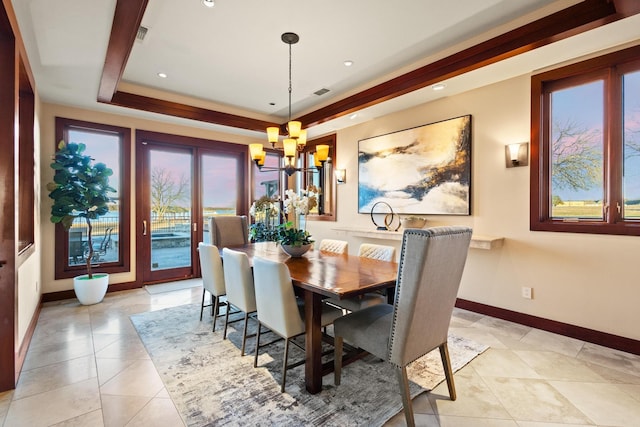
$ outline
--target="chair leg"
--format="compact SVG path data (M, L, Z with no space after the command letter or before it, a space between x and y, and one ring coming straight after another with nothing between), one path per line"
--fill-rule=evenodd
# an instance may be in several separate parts
M224 328L223 339L226 339L228 322L229 315L230 309L230 304L227 305L227 310L225 316L225 323Z
M289 342L289 338L285 338L285 345L283 358L282 379L281 388L281 392L282 394L285 390L286 377L288 358Z
M202 321L203 315L204 306L205 296L206 291L204 288L202 294L201 308L200 317L200 321Z
M406 365L401 367L396 367L396 372L400 388L405 416L406 422L408 427L415 427L415 422L412 407L411 397L410 395L408 378L406 369Z
M249 318L249 314L245 313L244 323L243 334L241 350L241 356L244 356L245 350L246 339L248 324Z
M451 400L453 401L457 399L454 381L453 372L451 366L450 360L447 343L446 342L439 347L440 352L443 366L446 378L448 388Z
M213 306L213 310L212 314L213 318L213 322L212 331L215 331L216 321L218 316L219 308L219 304L220 298L219 296L215 296L211 295L214 300L212 306Z
M334 382L335 386L340 385L341 377L342 360L343 344L343 338L335 335L334 342Z
M255 352L254 363L254 368L258 367L257 366L258 358L259 347L259 343L261 330L261 324L258 320L258 328L256 338Z

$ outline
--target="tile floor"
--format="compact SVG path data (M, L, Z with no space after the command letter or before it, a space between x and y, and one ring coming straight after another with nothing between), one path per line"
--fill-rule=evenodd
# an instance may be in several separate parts
M451 324L453 333L490 345L490 349L454 375L459 398L454 402L449 400L445 383L430 392L414 399L417 426L515 426L519 427L598 426L640 426L640 357L504 321L456 309ZM72 299L44 305L16 390L0 393L0 425L5 427L24 426L184 426L129 318L131 314L190 303L199 303L202 288L192 288L151 295L143 289L108 294L102 304L86 307ZM386 424L392 426L405 424L401 413Z

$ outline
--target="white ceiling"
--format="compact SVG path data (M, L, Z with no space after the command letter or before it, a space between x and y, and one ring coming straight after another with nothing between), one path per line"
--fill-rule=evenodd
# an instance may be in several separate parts
M576 3L579 0L398 0L392 1L370 0L215 0L215 8L205 8L199 0L150 0L141 24L149 29L144 41L135 43L122 78L122 86L131 92L160 94L167 99L186 96L201 106L268 121L284 122L288 113L288 46L280 40L281 33L291 31L300 35L300 42L292 46L292 116L299 116L401 74ZM12 0L36 82L36 88L43 101L106 111L258 136L256 132L244 131L96 103L97 94L115 7L115 0ZM626 19L447 81L445 90L438 93L426 88L361 111L356 119L340 118L311 128L311 136L325 133L444 96L448 96L565 61L572 58L640 39L640 15ZM320 97L312 93L322 88L330 90ZM158 78L157 72L168 73L168 79ZM344 60L353 60L354 66L344 67Z

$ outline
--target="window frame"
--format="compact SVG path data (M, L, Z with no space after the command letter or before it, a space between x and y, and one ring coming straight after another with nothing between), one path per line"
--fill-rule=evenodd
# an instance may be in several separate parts
M119 235L118 254L119 261L98 264L100 272L109 273L130 272L131 216L131 129L127 128L66 118L55 117L55 144L62 140L68 141L68 133L69 129L113 133L118 135L120 139L120 165L121 173L119 193L120 211L118 237ZM69 265L69 240L68 233L61 224L55 224L55 279L71 278L85 273L86 265Z
M630 71L640 70L640 45L608 54L531 76L531 148L530 193L530 231L543 231L622 235L640 235L640 220L622 218L616 207L616 202L623 206L622 181L623 164L622 153L624 144L623 137L622 75ZM550 134L550 95L553 91L593 81L604 75L603 162L603 208L605 212L602 220L586 219L555 219L551 217Z

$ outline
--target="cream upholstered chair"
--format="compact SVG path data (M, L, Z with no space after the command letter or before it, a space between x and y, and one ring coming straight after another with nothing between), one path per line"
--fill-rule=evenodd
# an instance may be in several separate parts
M209 218L209 223L210 243L220 248L246 245L249 241L248 236L248 225L246 216L215 216Z
M404 230L394 305L380 304L352 313L334 321L335 344L334 365L335 384L340 385L343 340L395 365L400 386L406 421L409 426L414 426L414 420L406 368L408 364L434 349L439 347L451 400L456 400L456 395L447 346L448 329L467 255L472 231L467 227L440 227L423 230L409 229Z
M285 343L282 370L281 393L285 390L286 375L290 338L306 333L303 318L304 305L300 305L295 296L291 278L288 268L285 264L257 257L253 257L253 264L255 283L255 294L257 307L258 325L254 363L254 367L257 367L261 325L265 326L278 335L285 339ZM321 321L322 326L330 325L338 317L343 316L340 309L323 304L323 311ZM299 366L299 362L289 367Z
M232 250L228 248L223 248L223 266L227 295L227 302L229 305L225 317L225 323L223 339L226 339L230 305L245 313L241 352L244 357L248 323L250 314L256 312L256 305L253 276L248 257L245 253Z
M359 248L358 256L362 257L387 261L395 261L396 248L392 246L382 245L367 243L362 243Z
M327 300L332 304L353 312L371 306L378 304L382 304L387 302L386 296L380 293L371 292L360 296L351 298L343 299L332 298ZM359 256L361 257L389 261L395 261L395 247L391 246L381 245L376 244L362 243L359 248Z
M213 325L212 330L215 331L215 327L221 301L220 298L226 294L226 289L222 261L220 256L219 249L215 246L200 242L198 248L203 284L203 288L200 317L202 321L204 307L211 307L213 319ZM205 306L205 294L208 291L211 296L211 304Z
M348 252L348 243L347 241L331 239L323 239L320 243L319 250L321 251L335 253L340 254L344 254Z

